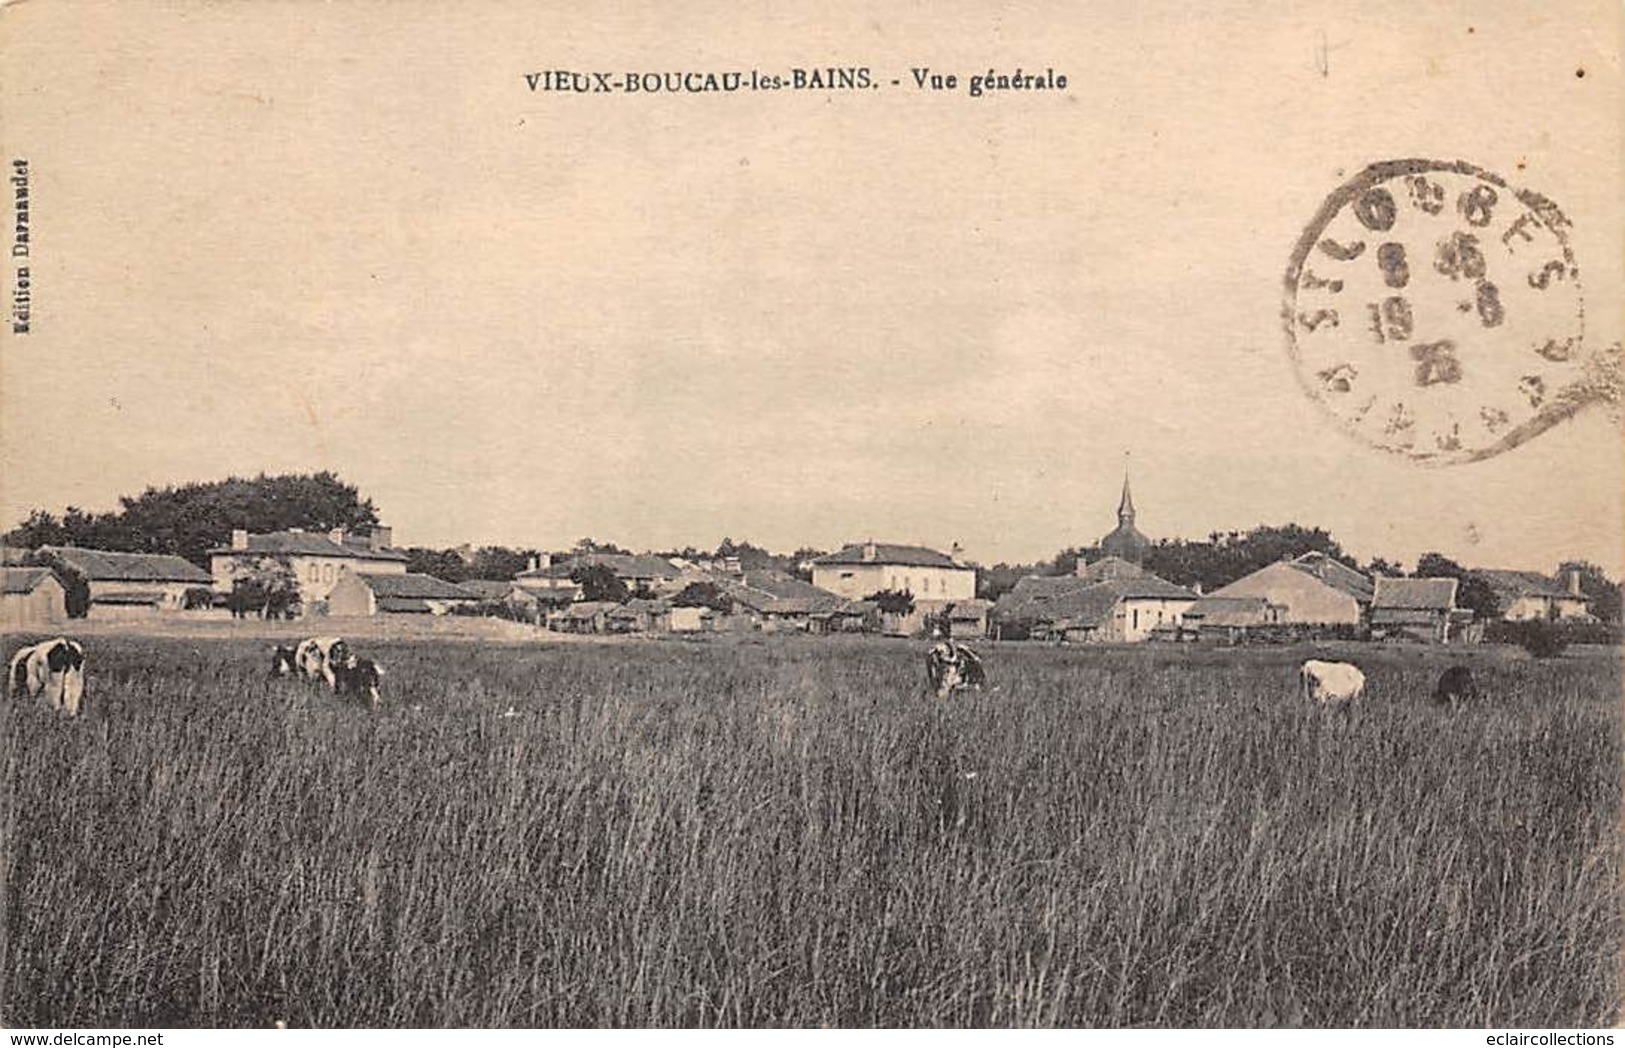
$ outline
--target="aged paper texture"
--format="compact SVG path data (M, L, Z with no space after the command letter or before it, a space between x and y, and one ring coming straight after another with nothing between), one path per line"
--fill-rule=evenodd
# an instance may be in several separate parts
M73 869L67 809L28 801L27 753L14 742L0 1021L250 1026L1082 1025L1605 1025L1617 1019L1617 586L1625 566L1619 377L1625 299L1621 7L1606 0L1548 3L108 3L28 0L0 7L0 160L6 165L0 515L6 527L109 513L149 488L331 470L393 529L372 544L374 561L498 546L530 557L533 577L592 588L544 557L669 555L618 598L539 612L516 567L481 592L530 603L529 633L461 633L447 610L472 593L380 587L319 566L295 579L398 630L244 621L221 574L269 526L211 520L218 548L191 550L183 514L113 551L189 556L200 580L90 591L84 622L16 634L83 634L86 713L78 720L146 728L49 736L98 769L109 798L82 803L165 848L154 811L259 812L256 831L192 887L132 872L114 912L132 946L73 962L99 972L97 990L50 966L43 943L97 939L15 902L59 885L23 850L28 831ZM1247 634L1298 621L1268 581L1147 568L1314 528L1366 575L1344 630ZM929 684L942 696L976 693L940 717L917 693L925 642L554 644L560 633L683 630L675 592L698 579L715 606L758 632L938 633ZM375 719L302 704L271 730L243 711L308 701L264 684L265 639L343 632L366 658L329 654L312 679L372 695ZM1302 662L1359 664L1381 731L1354 719L1309 723L1299 690L1336 707L1344 685ZM14 532L6 584L31 594L73 530ZM235 791L244 752L342 799ZM211 713L158 728L135 713L159 693ZM1526 618L1591 631L1538 659ZM1429 696L1515 695L1436 724ZM199 602L197 625L127 611L142 600ZM496 881L416 880L417 863L477 866ZM877 680L878 728L843 703ZM238 679L252 698L226 703L197 682ZM433 818L369 791L439 797ZM325 1005L317 975L370 989ZM742 574L762 550L791 588ZM519 884L548 884L545 926Z

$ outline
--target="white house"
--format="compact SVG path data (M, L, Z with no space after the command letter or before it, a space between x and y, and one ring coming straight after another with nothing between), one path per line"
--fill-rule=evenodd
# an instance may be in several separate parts
M850 545L812 561L812 584L822 590L850 599L861 599L885 590L907 592L914 596L917 606L926 601L932 608L951 602L975 599L976 569L960 564L954 556L924 547L870 542Z
M403 575L406 571L406 555L390 547L391 528L376 525L364 533L346 533L340 528L327 533L308 532L298 529L259 534L240 529L233 530L230 545L209 550L213 588L220 592L230 592L236 579L263 570L269 561L288 566L296 577L303 607L308 610L318 601L326 600L344 571L372 575Z
M1485 582L1496 597L1501 618L1508 621L1586 619L1590 617L1588 596L1581 591L1579 572L1570 571L1566 586L1554 579L1536 572L1492 569L1480 569L1472 572L1473 576Z

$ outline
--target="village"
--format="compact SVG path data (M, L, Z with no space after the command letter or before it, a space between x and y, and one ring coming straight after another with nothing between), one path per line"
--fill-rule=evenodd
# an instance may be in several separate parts
M1115 526L1068 574L1028 574L989 600L961 550L867 540L798 563L796 572L743 565L741 558L588 552L559 557L536 553L511 577L450 580L414 570L386 525L318 532L294 528L257 534L238 527L207 552L208 570L180 556L49 545L32 549L6 548L0 575L0 619L8 630L42 629L67 623L74 579L83 580L85 617L98 622L250 618L497 617L553 632L604 635L760 633L920 635L947 622L955 639L1033 640L1057 643L1206 642L1232 644L1324 639L1453 644L1495 639L1497 627L1538 622L1601 627L1577 570L1558 578L1528 571L1475 567L1467 578L1495 597L1492 618L1462 605L1462 578L1370 575L1318 550L1285 557L1208 591L1162 579L1143 565L1153 542L1138 530L1132 493L1125 475Z

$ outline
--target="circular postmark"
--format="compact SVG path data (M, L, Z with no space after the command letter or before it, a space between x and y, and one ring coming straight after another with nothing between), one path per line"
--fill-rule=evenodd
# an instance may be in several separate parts
M1578 271L1567 233L1569 221L1553 202L1468 163L1410 159L1373 163L1331 194L1302 234L1286 274L1284 315L1289 348L1301 385L1345 430L1375 447L1434 464L1474 462L1518 446L1597 397L1594 363L1584 354L1584 306Z

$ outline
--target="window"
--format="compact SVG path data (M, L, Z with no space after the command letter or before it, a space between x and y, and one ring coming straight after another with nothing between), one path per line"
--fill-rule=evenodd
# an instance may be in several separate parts
M308 567L307 576L307 580L314 583L320 581L320 565L312 561Z
M323 572L323 581L327 583L333 583L335 575L335 569L332 564L324 565Z

